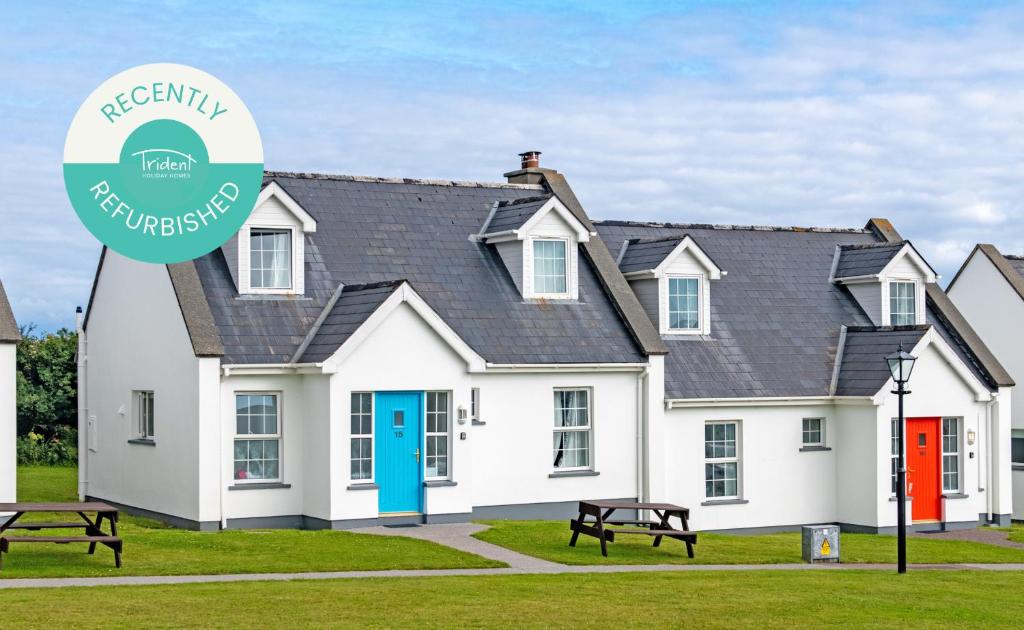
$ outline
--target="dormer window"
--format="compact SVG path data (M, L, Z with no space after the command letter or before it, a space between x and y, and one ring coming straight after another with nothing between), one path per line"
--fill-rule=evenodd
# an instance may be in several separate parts
M662 335L711 335L710 281L719 279L726 275L690 235L674 235L660 238L628 240L620 251L618 265L640 302Z
M671 331L678 332L695 332L700 330L701 326L700 287L701 281L699 277L670 277L668 279L668 326Z
M832 282L845 286L871 320L875 326L908 326L925 324L925 285L936 282L938 276L908 241L844 245L837 245L830 274Z
M568 269L567 258L568 241L564 239L534 239L533 244L533 285L534 293L538 296L563 296L567 294L568 280L567 273Z
M899 326L914 325L918 323L916 312L916 303L917 283L913 281L895 280L889 282L890 322L891 326Z
M303 295L304 289L305 236L316 231L316 221L279 185L272 180L262 191L253 210L230 247L226 243L224 249L232 276L236 281L239 293L243 295Z
M578 266L579 262L579 245L588 241L594 234L552 194L496 202L480 231L474 238L494 247L504 262L512 281L525 299L576 300L579 296Z
M260 289L291 289L293 285L292 278L292 229L276 229L250 228L250 287Z

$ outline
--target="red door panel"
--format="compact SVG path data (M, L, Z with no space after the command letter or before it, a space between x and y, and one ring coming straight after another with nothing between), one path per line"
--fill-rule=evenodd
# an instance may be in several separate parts
M906 423L907 493L912 498L912 521L938 521L941 517L941 418L907 418Z

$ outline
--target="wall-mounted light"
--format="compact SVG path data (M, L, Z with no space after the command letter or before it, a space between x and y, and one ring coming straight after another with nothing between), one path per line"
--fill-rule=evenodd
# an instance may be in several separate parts
M975 445L977 435L975 429L969 429L967 433L967 440L969 445Z
M468 415L466 408L463 406L459 406L457 410L457 418L458 424L462 425L466 423Z

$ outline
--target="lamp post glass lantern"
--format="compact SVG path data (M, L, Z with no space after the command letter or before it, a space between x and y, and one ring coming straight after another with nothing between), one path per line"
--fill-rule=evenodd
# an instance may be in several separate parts
M904 395L911 393L906 387L915 363L916 357L904 351L900 341L898 351L885 357L886 362L896 387L893 391L898 397L898 421L897 442L898 454L897 477L898 544L898 574L906 573L906 481Z

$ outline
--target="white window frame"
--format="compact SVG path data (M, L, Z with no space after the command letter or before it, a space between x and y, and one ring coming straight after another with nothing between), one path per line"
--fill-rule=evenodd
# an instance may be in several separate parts
M574 294L573 280L574 280L575 253L572 239L564 236L555 236L535 235L524 241L526 249L524 259L529 261L528 279L530 291L527 297L532 298L557 299L572 299ZM538 290L536 282L536 267L535 246L536 242L560 242L564 245L565 257L565 292L542 292Z
M710 420L705 422L703 428L705 432L703 441L705 449L705 455L703 461L705 467L704 476L704 492L705 500L709 502L739 500L742 495L742 442L741 433L742 421L735 419L729 420ZM715 496L708 494L707 489L708 478L707 473L707 465L728 464L735 463L736 477L736 494ZM735 424L734 435L734 455L730 457L709 457L706 450L708 444L706 432L708 427Z
M250 292L257 293L267 293L271 294L278 293L294 293L296 285L296 251L295 242L297 233L295 227L291 226L263 225L250 225L246 231L247 253L249 262L247 272L247 281ZM288 263L288 286L274 287L253 286L251 279L253 270L252 263L252 231L282 233L287 233L289 248L287 259Z
M350 394L349 417L350 440L349 449L350 456L349 469L349 478L353 485L360 484L373 484L375 477L375 465L374 410L375 398L373 392L363 391L352 391ZM370 476L365 478L353 478L352 461L352 445L357 440L364 440L369 438L370 448ZM366 416L361 407L359 412L353 412L351 406L353 399L357 396L367 396L370 402L369 411L369 433L357 433L352 430L354 416Z
M480 388L475 387L471 389L470 416L471 422L480 423Z
M667 334L697 335L702 334L705 328L704 296L705 280L703 274L666 274L664 283L665 299L665 326ZM692 279L697 281L697 326L693 328L672 328L671 323L671 287L672 281L678 279Z
M452 443L451 439L452 425L452 395L450 391L440 390L425 391L424 400L424 444L423 448L424 480L450 480L452 473ZM445 474L428 475L431 439L438 440L445 444ZM430 422L432 413L436 417L442 413L446 421L444 431L430 431ZM443 409L430 411L430 396L444 395L445 401Z
M962 455L962 423L960 418L954 417L943 417L940 421L941 462L942 494L957 494L961 493L963 472ZM956 472L947 471L947 458L952 458L956 465ZM947 478L951 475L955 475L956 482L955 487L947 487ZM947 440L950 436L953 440L953 451L947 450ZM947 434L947 423L951 423L955 434Z
M234 396L234 415L233 419L235 435L232 441L232 475L233 483L238 485L257 484L280 483L284 477L283 463L284 458L283 439L283 397L281 391L235 391ZM240 440L251 441L261 440L266 441L276 440L278 444L278 474L276 478L242 479L235 478L235 463L234 452L235 442ZM276 424L277 432L273 434L237 434L237 400L238 396L272 396L276 398L277 420Z
M593 413L594 408L593 395L593 387L555 387L553 391L552 403L553 415L553 428L551 448L552 470L556 472L590 471L595 470L594 420ZM571 432L587 433L587 458L588 464L584 466L556 466L553 459L558 451L554 448L554 438L557 434ZM582 392L586 395L587 401L586 407L587 421L586 426L570 427L560 426L556 423L562 408L557 406L557 395L561 392Z
M138 390L134 392L135 420L135 438L143 440L153 440L155 437L155 398L154 391L150 390Z
M823 417L804 417L801 422L801 445L804 447L824 447L826 443L826 419ZM808 436L813 434L813 430L808 430L807 422L818 421L818 441L808 441Z
M913 288L912 293L914 300L914 305L913 322L910 324L897 324L901 326L908 325L918 325L923 323L922 297L920 289L920 283L917 279L913 278L891 277L883 284L886 288L883 297L883 307L885 310L885 325L890 326L897 326L893 322L893 314L891 306L892 302L892 292L896 284L911 284Z
M894 497L897 496L898 471L899 451L898 426L899 418L892 418L890 424L890 496Z

